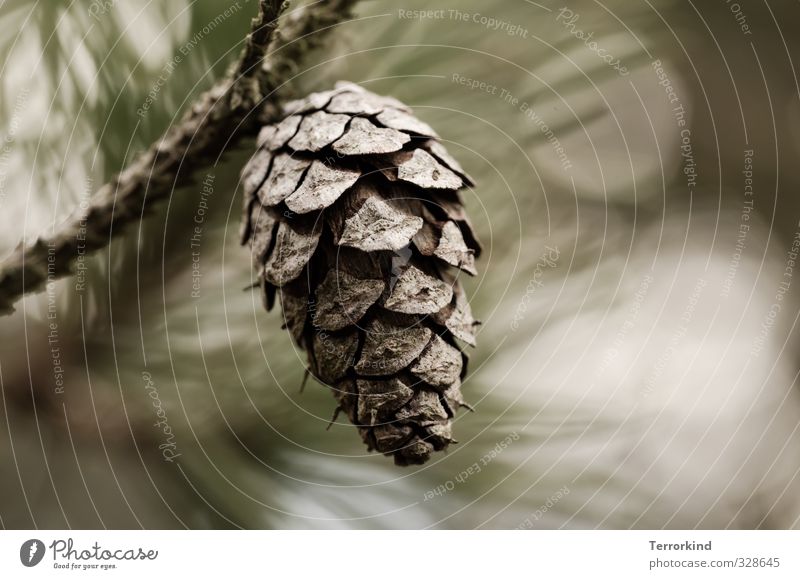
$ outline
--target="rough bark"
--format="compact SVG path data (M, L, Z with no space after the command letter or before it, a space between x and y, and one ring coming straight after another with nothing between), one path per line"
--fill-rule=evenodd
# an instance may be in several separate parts
M50 234L43 235L32 243L18 247L0 263L0 315L13 313L13 303L27 293L43 290L47 282L69 275L78 256L104 248L129 225L136 222L177 188L191 184L196 171L211 164L224 152L236 146L241 139L256 132L263 121L277 118L285 91L277 92L291 77L297 63L306 53L320 45L327 31L348 18L357 0L333 0L314 4L288 14L281 29L277 29L277 19L287 5L276 0L260 0L258 15L246 40L242 56L226 77L198 98L181 120L134 160L132 164L99 189L91 199L88 207L71 215Z

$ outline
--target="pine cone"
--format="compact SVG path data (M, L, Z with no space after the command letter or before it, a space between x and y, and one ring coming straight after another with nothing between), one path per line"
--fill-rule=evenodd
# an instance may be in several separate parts
M249 243L267 311L271 309L279 293L285 322L296 343L307 350L311 375L332 389L338 404L357 428L369 449L393 455L398 465L420 464L453 442L450 420L464 403L460 390L467 359L457 341L474 346L476 325L458 279L459 270L475 275L474 260L481 250L456 190L472 183L456 160L449 156L431 127L415 118L408 107L395 99L371 93L352 83L338 83L335 89L286 104L284 119L260 130L257 151L243 170L244 204L242 244Z

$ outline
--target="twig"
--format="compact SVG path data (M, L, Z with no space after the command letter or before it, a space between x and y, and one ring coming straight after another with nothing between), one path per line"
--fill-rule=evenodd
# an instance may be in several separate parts
M278 17L288 8L288 3L281 0L259 0L259 15L252 21L251 30L246 39L244 49L237 66L237 73L243 77L251 77L257 74L259 67L275 35L278 23Z
M279 111L280 99L276 91L289 80L299 60L310 50L321 44L323 33L349 17L356 0L324 0L302 8L289 15L281 29L277 29L277 19L286 8L286 3L275 0L260 0L258 17L254 19L240 59L227 76L198 98L181 120L134 160L132 164L98 190L87 207L74 213L52 233L40 237L32 244L19 246L0 263L0 316L14 312L13 303L26 294L43 290L47 282L72 274L71 269L78 257L104 248L130 224L136 222L175 189L192 183L194 173L253 132L259 120L274 118Z

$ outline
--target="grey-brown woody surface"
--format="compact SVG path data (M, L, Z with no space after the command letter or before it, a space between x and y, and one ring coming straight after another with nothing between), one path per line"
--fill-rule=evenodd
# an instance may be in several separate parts
M241 58L226 76L205 92L191 105L181 120L135 159L132 164L99 189L91 198L88 207L80 207L54 230L46 232L31 243L22 243L0 263L0 316L13 313L13 303L27 293L44 290L46 283L71 274L79 256L105 248L130 225L139 221L157 204L169 198L176 188L191 184L196 171L212 164L258 126L258 119L274 119L279 110L286 84L296 73L297 64L305 54L320 46L324 37L340 23L349 19L356 0L330 0L301 7L288 15L280 32L276 34L276 19L288 4L275 0L260 0L258 18L254 19Z
M409 108L395 99L376 95L352 83L338 83L335 89L286 104L284 120L264 127L257 140L259 148L243 171L244 207L242 242L249 245L267 310L280 298L286 327L299 345L307 350L311 374L331 388L339 406L356 426L368 448L392 456L399 465L420 464L453 442L451 420L463 402L460 389L467 362L458 342L474 345L476 324L459 281L460 271L475 275L474 259L481 251L457 191L472 183L461 167L445 151L432 128L414 117Z

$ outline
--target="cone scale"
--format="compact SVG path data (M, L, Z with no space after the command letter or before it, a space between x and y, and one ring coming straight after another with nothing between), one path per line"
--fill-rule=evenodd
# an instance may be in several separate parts
M249 246L267 311L280 300L285 327L308 356L310 374L331 389L340 409L357 428L368 449L391 455L398 465L421 464L453 442L451 420L464 403L460 386L468 365L461 344L475 345L475 323L459 280L460 272L475 275L475 260L481 249L457 191L473 184L456 160L448 154L431 127L414 117L411 110L397 99L377 95L351 83L338 83L334 90L312 94L286 105L284 119L262 128L257 140L257 150L243 170L244 204L242 243Z

